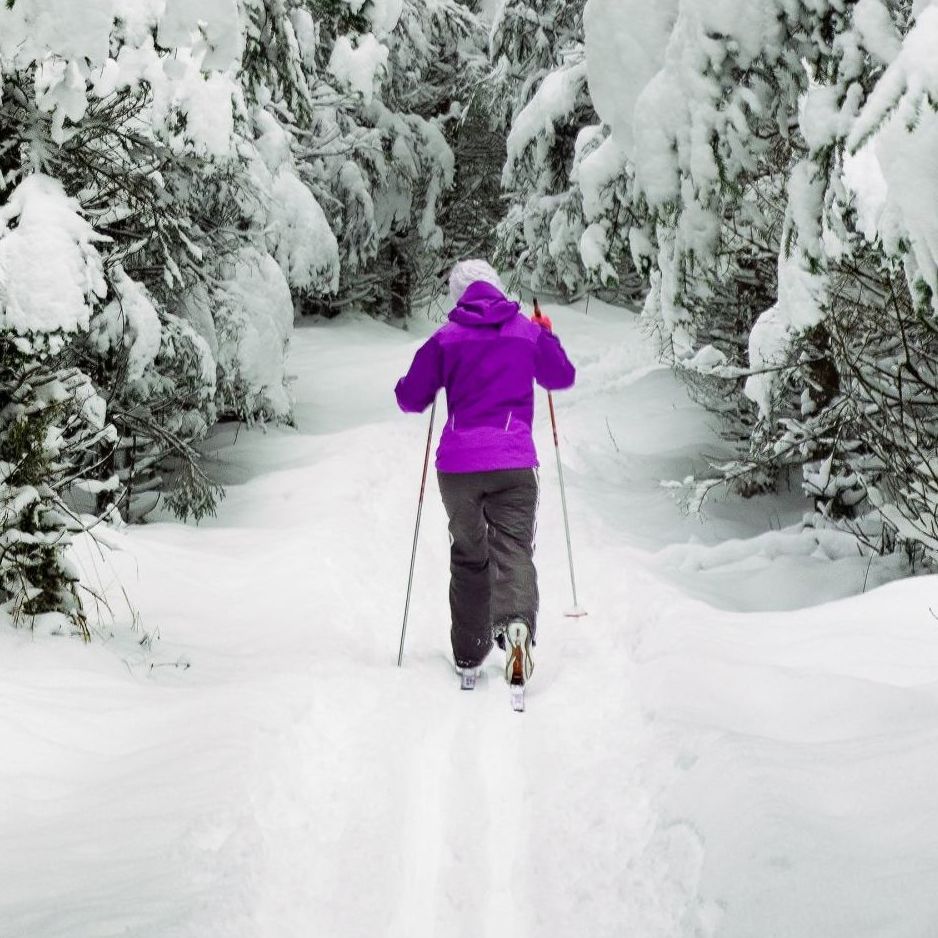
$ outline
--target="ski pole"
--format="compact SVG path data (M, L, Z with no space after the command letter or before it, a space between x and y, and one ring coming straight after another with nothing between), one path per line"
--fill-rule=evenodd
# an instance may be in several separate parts
M436 399L434 399L431 410L425 455L419 497L412 553L405 605L399 652L397 663L398 667L402 666L403 653L412 588L420 524L425 491L431 448L436 406Z
M573 607L564 614L569 617L580 617L588 614L579 605L577 597L569 522L562 466L560 455L558 429L552 394L548 389L547 394L557 465L565 530L571 586L573 599ZM535 318L540 321L543 317L537 299L533 298Z

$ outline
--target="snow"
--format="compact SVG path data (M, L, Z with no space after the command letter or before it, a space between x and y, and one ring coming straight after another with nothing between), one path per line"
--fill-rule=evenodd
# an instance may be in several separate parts
M310 68L315 68L315 58L318 42L317 26L308 10L296 8L290 11L289 16L304 65Z
M138 46L142 44L154 28L158 26L160 17L166 9L164 0L116 0L114 6L119 25L119 34L130 46Z
M88 104L85 88L85 79L74 62L67 63L62 60L47 60L41 63L37 71L36 87L37 91L37 103L40 109L53 114L51 137L60 146L65 140L64 122L66 118L74 124L79 122L85 113Z
M901 42L889 12L881 0L858 0L853 14L855 27L860 35L864 47L885 64L891 63L901 50Z
M50 53L71 61L87 60L93 65L101 65L108 59L110 50L110 34L115 14L115 3L111 0L97 0L93 2L76 4L71 0L16 0L14 4L6 3L0 5L0 59L22 67L31 62L41 61Z
M353 45L352 40L344 35L337 36L328 65L329 72L335 76L341 84L362 95L365 104L371 103L386 69L390 50L384 45L371 32L358 37L357 45Z
M37 99L40 108L53 113L52 139L61 144L66 136L64 121L79 122L87 107L86 79L100 98L120 89L146 83L153 95L152 114L157 130L217 159L230 155L230 138L233 131L232 96L239 92L233 69L239 66L242 49L241 24L236 0L100 0L78 5L69 0L22 0L0 7L0 71L28 68L30 64L38 64ZM158 53L153 44L153 27L163 49L169 49L173 54ZM184 117L185 130L171 130L174 117ZM112 35L123 40L115 44L112 57Z
M447 141L446 137L437 123L415 116L411 120L411 125L416 136L420 137L420 154L433 167L423 197L424 204L417 227L429 250L440 250L443 245L443 232L438 223L437 213L442 194L453 185L455 174L455 156Z
M938 643L931 576L879 586L902 572L897 562L854 553L843 534L802 524L803 501L791 495L713 501L706 518L687 517L660 481L703 469L701 452L720 453L720 441L669 369L659 365L639 317L592 300L588 308L545 307L579 368L577 389L555 396L583 620L562 617L570 598L561 510L546 403L540 397L536 436L543 466L538 546L543 616L526 714L513 715L495 657L472 695L456 690L448 659L446 526L433 475L428 481L403 670L394 667L428 419L399 415L390 389L434 325L420 317L404 332L356 315L299 327L290 343L297 427L220 428L206 447L208 470L230 486L217 518L189 527L169 519L83 538L72 555L103 599L101 635L89 646L49 634L57 623L41 621L34 633L0 628L0 916L5 934L50 938L268 936L602 935L830 938L922 938L938 917L934 780L938 765Z
M37 65L37 105L53 115L51 138L60 145L68 138L68 122L78 123L87 111L89 93L102 98L118 90L145 85L153 97L148 115L155 130L180 149L188 148L216 159L230 158L235 106L241 92L236 76L242 54L242 27L237 0L98 0L80 5L67 0L20 0L0 6L0 73ZM154 47L154 35L160 41L160 51Z
M774 370L783 363L793 337L790 325L781 311L779 303L774 305L759 315L751 330L748 341L748 353L750 369L753 373L746 380L744 391L747 397L756 404L762 417L771 415L773 400L773 391L778 374Z
M695 371L705 374L720 370L727 362L727 357L723 352L709 344L700 348L691 358L683 360L680 364L686 369Z
M933 155L938 137L938 119L928 102L938 99L938 73L934 53L935 44L938 39L938 6L922 4L917 10L914 24L897 48L897 40L888 30L882 15L867 11L862 18L864 33L877 37L870 42L889 65L877 82L853 125L847 140L848 149L857 156L872 147L880 172L873 171L875 200L873 209L861 190L860 205L866 204L865 221L868 232L874 220L886 251L899 252L899 244L908 243L910 255L906 268L914 294L919 280L930 289L933 310L938 309L938 226L927 208L936 191Z
M609 244L609 234L607 226L600 223L593 223L586 228L580 237L578 245L581 258L586 269L599 271L601 281L606 282L614 280L616 275L614 270L607 260Z
M257 136L253 144L243 143L240 149L249 164L252 184L241 194L242 208L264 233L268 250L277 259L290 286L303 291L314 291L321 295L337 291L340 266L338 242L320 204L313 193L300 177L292 155L293 138L271 114L260 108L255 108L252 114Z
M484 22L488 24L492 23L499 7L503 4L504 0L482 0L480 7L480 11Z
M290 134L273 115L262 108L256 106L251 113L255 124L257 136L254 145L269 173L273 174L284 165L292 166L292 145L293 139Z
M88 329L92 301L106 293L101 259L93 243L101 239L79 213L78 203L66 195L60 182L36 172L22 181L0 208L0 328L25 335L31 332L46 333L57 331L71 332Z
M752 107L755 97L745 83L729 92L718 79L729 55L742 72L766 49L779 44L781 12L777 3L730 0L668 0L654 5L635 0L587 0L584 17L590 95L599 116L610 128L614 143L634 165L636 186L653 208L665 209L683 196L683 204L708 203L707 195L719 188L720 173L714 156L713 137L724 137L742 100ZM681 226L688 226L688 249L702 254L712 245L713 235L698 218L681 218ZM688 178L695 199L690 199L680 183L682 173Z
M404 7L404 0L371 0L364 11L369 18L377 37L384 38L390 34L396 27L401 17Z
M933 312L938 309L938 221L930 208L933 199L938 197L938 176L934 171L934 154L938 145L938 116L929 108L924 108L914 130L909 132L900 113L896 114L876 138L876 154L887 189L878 227L887 249L896 249L904 239L910 246L909 269L922 278L931 290Z
M584 213L588 219L594 219L607 208L606 195L607 191L626 170L627 161L624 153L613 137L608 137L592 151L585 154L575 167L573 178L581 187ZM585 131L581 131L577 141L578 149L585 146L587 141L582 140ZM594 128L586 128L593 137L596 132Z
M638 95L658 72L663 63L665 49L677 15L680 0L665 0L650 4L642 0L587 0L584 13L585 43L590 95L597 113L611 128L620 145L630 157L634 157L634 113Z
M86 63L95 69L102 66L110 59L112 30L133 48L143 45L155 27L159 43L165 49L198 49L206 70L226 70L239 64L242 50L241 24L237 0L93 0L81 4L68 0L18 0L0 5L0 60L21 68L32 62L42 63L51 55L71 64Z
M242 386L259 401L256 410L265 409L270 416L287 417L292 403L285 384L285 353L293 329L293 305L289 287L281 267L273 257L254 248L242 248L232 265L229 278L221 287L217 300L223 311L215 317L226 334L219 337L218 366L229 382Z
M218 337L212 314L212 299L209 291L205 285L200 284L195 287L184 292L180 297L179 303L174 312L191 326L194 331L205 343L207 356L212 362L212 368L214 372L214 363L218 356Z
M788 182L788 220L793 226L798 238L797 249L809 258L820 260L823 256L821 222L825 185L811 160L802 160L792 168ZM790 321L799 328L807 328L820 322L823 316L819 308L819 301L800 296L796 298L799 302L783 304ZM792 270L790 280L795 281L800 280L806 283L811 278L806 269L800 272ZM780 257L780 278L783 274L786 258ZM811 291L816 294L821 288L816 284ZM779 284L780 301L782 299L783 285Z
M203 72L204 50L195 53L187 48L179 49L171 56L165 56L154 47L152 37L148 35L138 47L122 46L115 59L109 60L94 82L94 93L102 98L116 91L145 87L153 94L147 117L156 132L172 144L177 151L194 151L219 160L233 157L234 113L235 105L240 99L240 91L237 81L230 72Z
M847 133L852 119L856 116L850 108L841 109L838 99L840 90L837 86L813 84L802 97L799 103L799 126L809 149L815 151L832 144Z
M160 18L157 36L160 45L166 48L182 48L195 45L201 33L210 49L203 62L204 69L226 69L240 64L243 40L240 26L238 0L166 0L165 10Z
M217 159L224 159L231 156L234 127L234 102L240 93L232 76L214 73L204 77L195 62L192 62L174 89L176 93L173 104L185 118L185 128L176 135L177 140L183 141L195 151ZM177 61L185 61L185 57L179 53ZM168 126L168 114L164 118L164 128Z
M738 0L675 0L652 6L634 1L589 0L586 10L586 50L591 95L601 118L611 127L612 137L634 165L636 185L652 207L665 211L673 203L691 206L695 201L710 214L709 195L718 191L721 175L714 153L713 138L732 138L734 119L745 131L736 135L745 138L749 131L741 106L760 112L758 97L745 83L727 90L719 78L729 59L744 72L763 51L778 46L782 14L776 2L743 3ZM713 232L701 226L701 217L682 218L679 225L687 228L688 250L704 255L713 245ZM736 159L746 159L741 147L722 169L734 176Z
M103 308L100 319L98 350L103 354L109 349L124 345L128 348L127 381L140 381L160 350L162 332L158 314L152 300L144 286L135 282L120 268L116 268L112 277L117 296Z
M758 317L751 329L748 342L750 369L755 373L746 380L744 393L757 404L761 417L771 413L773 389L778 375L777 367L784 363L791 342L797 333L818 324L823 318L826 299L826 280L822 275L809 272L794 253L787 257L784 252L779 256L777 302ZM823 197L823 188L812 175L810 162L802 161L795 168L789 181L789 217L803 238L799 246L808 256L819 257L822 252L820 234L817 230L817 213L812 211L812 203Z
M610 136L576 167L587 222L599 221L610 206L615 177L644 215L657 224L656 243L647 254L654 268L646 310L674 336L679 358L693 353L696 337L688 331L687 295L706 301L706 276L694 274L721 263L717 250L729 215L746 216L745 198L736 186L766 170L766 155L756 122L774 119L785 136L794 110L809 153L789 173L786 233L779 262L787 278L772 316L795 333L819 324L826 314L829 285L823 282L828 260L839 262L850 249L850 238L836 194L843 191L839 165L844 140L852 155L865 146L874 148L848 162L847 185L854 193L864 234L881 238L883 251L903 258L914 296L929 295L938 310L938 228L929 207L936 196L934 166L936 115L926 102L938 100L938 73L934 51L938 37L938 5L921 4L911 29L900 41L891 9L880 0L865 0L845 6L829 50L808 24L842 9L824 2L800 6L783 0L673 0L655 5L632 0L587 0L584 17L589 94ZM587 241L584 261L593 268L602 252L602 239ZM761 70L790 74L779 91L757 76ZM762 407L767 404L770 379L758 379L751 390ZM829 54L837 63L836 81L818 64Z
M573 112L586 81L586 63L575 63L549 73L540 84L530 102L522 109L513 122L507 141L507 154L504 176L506 180L510 180L514 166L522 157L525 151L540 135L545 134L552 139L555 125Z
M377 36L384 38L395 28L402 14L404 6L404 0L343 0L354 13L363 13L370 21Z
M340 272L339 250L337 240L319 203L290 167L284 166L275 175L271 189L267 230L268 245L291 286L303 290L312 288L322 294L337 291Z
M107 429L107 402L97 392L87 377L76 378L75 386L70 389L72 397L79 403L82 416L94 429L101 431ZM113 443L116 439L116 432L112 426L105 439Z
M876 239L878 223L887 197L888 187L875 152L875 143L868 143L854 154L847 154L844 159L843 172L845 186L854 195L859 229L868 240L872 241Z

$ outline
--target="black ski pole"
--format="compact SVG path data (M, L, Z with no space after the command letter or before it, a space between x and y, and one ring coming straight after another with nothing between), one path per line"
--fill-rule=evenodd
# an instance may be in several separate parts
M417 548L419 531L426 486L436 408L436 398L434 401L431 410L424 463L419 496L415 530L406 597L399 652L397 663L398 667L402 666L403 653L412 588Z

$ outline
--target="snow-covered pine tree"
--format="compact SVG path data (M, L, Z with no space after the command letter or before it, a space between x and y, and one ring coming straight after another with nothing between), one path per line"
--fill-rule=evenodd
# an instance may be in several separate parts
M4 542L1 601L26 614L57 609L83 624L75 577L64 553L72 533L119 507L132 518L141 479L149 485L165 457L182 458L184 487L176 491L176 505L182 512L211 510L216 489L200 472L192 445L213 421L216 363L206 340L175 309L183 293L211 275L202 262L241 238L218 190L238 173L232 145L238 88L228 72L240 53L236 9L170 6L158 19L156 9L123 9L118 19L110 3L65 6L34 0L0 7L0 125L3 143L0 154L0 333L4 354L0 399L2 537Z
M927 185L929 172L910 155L929 142L914 119L894 119L910 86L914 98L922 93L915 73L922 59L913 51L897 70L891 64L902 56L901 31L909 29L913 50L930 29L914 20L910 4L885 5L877 0L865 0L846 11L831 10L815 24L811 82L799 97L793 162L787 182L788 201L779 264L779 301L759 317L750 333L750 367L767 372L749 379L746 390L761 408L746 464L800 464L804 489L826 518L858 517L855 526L870 540L870 526L862 521L874 506L892 530L886 544L898 539L934 551L936 495L930 461L922 456L935 441L930 412L934 404L936 346L929 287L921 288L919 258L930 258L926 237L915 231L915 212L900 196L907 179L917 174L919 191ZM891 217L878 231L859 219L848 167L852 153L887 125L886 137L901 148L902 179ZM895 153L881 140L867 172L887 174ZM901 90L894 76L898 69L909 83ZM895 235L896 226L909 229L905 238Z
M268 42L283 44L293 56L292 83L268 82L259 86L274 89L266 100L253 96L270 127L272 119L290 138L279 150L291 152L296 174L323 207L328 225L337 233L337 280L327 289L315 285L293 293L300 310L330 314L353 304L382 315L401 316L408 310L413 294L447 262L440 257L445 242L437 217L453 179L453 154L447 134L483 65L484 30L468 8L455 0L405 0L396 4L286 3L289 25L286 40L262 31ZM277 61L286 54L280 49L266 60Z
M126 486L120 508L128 519L136 519L156 505L158 492L172 490L168 503L182 514L199 516L212 511L220 490L200 470L193 444L204 437L216 418L216 349L211 346L213 319L189 321L181 312L181 300L207 283L221 260L235 251L241 238L231 206L238 170L187 149L179 152L152 130L144 88L123 87L103 101L91 101L84 126L52 154L53 172L78 197L97 231L109 241L105 257L108 298L92 315L88 332L75 343L84 367L97 386L105 390L110 418L121 435L111 466ZM162 469L173 465L175 481L168 487Z
M384 220L378 230L388 229L372 270L387 283L386 308L395 318L407 315L415 298L437 294L443 273L455 259L445 252L450 240L444 231L447 201L457 179L453 145L463 116L485 68L485 33L478 19L458 0L404 0L401 17L388 39L389 59L379 104L371 118L383 133L386 158L375 216Z
M590 101L583 41L583 3L561 3L554 0L508 0L500 7L492 28L491 106L494 120L507 136L503 184L509 207L498 229L500 266L514 268L516 279L535 289L573 296L586 288L616 284L623 290L636 287L625 249L629 209L615 185L604 191L601 205L591 179L581 180L582 161L595 151L605 134ZM587 222L584 200L591 198L593 218Z
M453 186L446 196L439 215L439 222L444 233L445 241L441 256L441 266L446 269L449 261L475 257L494 258L498 247L497 226L504 214L501 179L506 153L504 133L491 125L488 97L484 85L480 84L460 112L458 120L447 123L447 137L451 139L454 154L455 178Z
M87 328L92 309L106 292L102 261L95 245L96 234L57 180L35 172L19 183L0 207L0 423L0 608L17 621L32 622L39 613L64 613L86 638L89 634L77 585L79 577L65 555L73 534L87 527L66 498L74 488L117 495L117 478L97 484L86 464L88 455L113 447L117 433L106 421L105 403L76 363L70 339Z
M643 224L632 231L633 251L652 260L651 290L646 303L646 316L662 324L675 360L708 405L725 415L729 436L739 444L742 458L721 471L748 492L770 483L779 464L790 456L797 463L809 456L804 447L773 449L778 434L760 421L751 399L767 410L759 391L769 386L771 376L754 376L748 384L750 401L739 394L752 351L751 330L767 308L776 309L779 258L788 248L785 238L789 178L805 147L796 135L799 98L810 82L806 68L817 68L824 55L819 31L835 29L836 12L832 7L819 11L779 4L755 9L740 4L708 9L691 2L672 2L639 20L644 30L634 30L635 3L617 5L591 0L586 16L591 87L601 114L612 124L613 135L597 150L598 176L612 176L618 163L621 178L633 181L632 208ZM821 319L817 318L804 329L805 339ZM788 421L790 414L776 412L779 421Z
M816 488L853 491L867 498L887 525L887 538L904 546L912 556L923 555L932 563L938 562L938 478L934 456L938 442L938 259L935 221L921 206L931 204L938 189L933 153L938 134L938 88L933 69L933 51L938 40L938 4L864 0L857 4L840 44L844 51L834 70L809 91L800 121L825 185L822 205L815 210L836 240L828 237L829 310L826 322L840 376L844 418L836 448L809 480ZM871 66L866 82L857 76L858 49ZM855 91L861 81L867 95Z
M673 0L650 11L636 0L589 0L586 20L591 92L599 112L612 128L607 163L634 181L634 207L645 221L632 246L652 261L652 288L645 311L665 327L681 366L735 383L757 407L749 434L736 432L747 451L741 459L720 469L723 478L748 477L789 463L803 468L804 486L826 516L862 513L873 503L894 533L933 553L936 534L931 411L934 405L934 250L915 207L936 181L927 157L932 133L929 102L938 101L923 49L934 47L938 17L934 3L880 2L706 6L687 0ZM755 283L755 293L740 292L747 274ZM757 266L748 273L739 261L749 254ZM777 287L767 267L776 254Z
M28 169L36 162L61 179L112 243L104 253L110 300L93 320L93 342L85 343L86 366L107 393L121 436L118 470L135 476L129 498L161 483L158 467L168 456L176 464L182 484L170 504L198 515L211 509L218 490L200 472L193 446L220 413L247 419L289 416L289 400L284 387L285 334L293 317L283 269L299 280L307 272L293 254L306 235L243 207L258 191L243 152L254 136L233 71L241 57L242 39L233 3L170 9L158 20L152 10L111 22L107 10L74 27L90 41L107 33L106 57L77 74L52 62L38 87L39 109L13 108L10 157ZM30 99L33 77L20 63L25 51L18 49L7 82L24 86L18 101ZM279 270L266 261L268 236L279 258ZM310 200L292 199L293 213L302 213ZM146 493L138 509L154 502ZM54 32L49 41L68 41Z
M492 88L492 114L497 126L506 134L506 159L502 180L509 207L498 229L497 266L514 270L514 282L568 296L575 294L584 283L585 273L577 245L584 229L579 195L571 181L578 136L582 128L596 123L589 98L582 44L582 2L564 3L557 0L507 0L498 10L491 32Z
M97 0L50 14L46 0L0 6L0 173L0 211L10 212L11 226L0 233L0 248L16 244L17 200L41 176L57 181L69 210L92 226L102 275L78 328L55 330L55 355L37 350L29 323L5 329L3 338L18 350L17 367L45 387L62 368L59 384L78 387L78 367L103 400L118 438L77 434L60 467L75 508L105 512L116 501L126 518L137 519L152 507L172 471L175 488L167 501L183 515L212 512L219 489L200 471L196 444L218 417L290 419L283 364L295 306L358 301L376 310L403 312L418 282L447 264L438 214L454 171L449 139L483 60L484 33L469 6L450 0L351 3L325 0L201 0L155 7L120 6ZM11 276L0 272L0 316L8 313ZM13 395L23 382L12 371L4 374L3 395ZM11 424L4 451L31 438ZM38 472L53 474L52 463L32 461Z
M105 443L113 444L116 431L99 423L105 407L86 376L55 349L56 337L34 336L28 349L21 338L0 329L0 608L16 623L30 623L43 613L64 613L83 637L90 637L79 590L79 576L64 554L74 534L86 530L86 524L74 512L65 497L69 489L82 488L89 492L117 494L116 477L110 485L77 476L74 470L77 455Z

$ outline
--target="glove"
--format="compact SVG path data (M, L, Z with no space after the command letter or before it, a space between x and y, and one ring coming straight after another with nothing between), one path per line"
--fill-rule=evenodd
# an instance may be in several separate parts
M549 317L545 316L542 314L539 316L536 314L531 316L531 321L536 324L546 329L548 332L552 332L552 322Z

